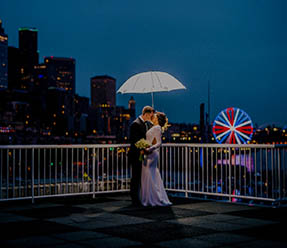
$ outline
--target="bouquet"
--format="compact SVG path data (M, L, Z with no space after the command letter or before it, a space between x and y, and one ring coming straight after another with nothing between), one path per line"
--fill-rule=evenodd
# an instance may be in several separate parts
M140 153L139 161L143 161L144 157L143 158L144 152L145 149L150 147L151 145L148 141L142 138L143 139L141 139L135 143L135 145L137 148L141 150Z

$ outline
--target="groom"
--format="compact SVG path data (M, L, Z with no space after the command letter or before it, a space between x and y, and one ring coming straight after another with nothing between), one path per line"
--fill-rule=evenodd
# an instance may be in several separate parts
M153 108L149 106L145 106L142 111L142 114L134 121L133 122L130 127L130 143L131 145L129 155L129 163L131 164L132 170L131 186L130 191L132 201L133 205L141 205L139 198L139 192L140 190L141 178L142 163L143 162L139 161L140 151L135 145L136 142L143 138L146 139L146 131L152 127L151 118L154 114L154 112L155 112Z

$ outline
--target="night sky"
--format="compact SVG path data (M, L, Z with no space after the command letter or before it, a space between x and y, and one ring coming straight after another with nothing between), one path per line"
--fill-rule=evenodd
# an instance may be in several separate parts
M9 39L9 45L18 47L18 27L34 27L38 29L38 44L41 63L44 56L71 57L76 59L76 91L79 95L90 97L90 78L97 75L108 75L117 79L117 89L130 77L137 73L152 70L165 71L174 76L186 86L188 90L182 90L155 94L155 109L166 112L171 122L199 123L199 103L207 103L208 81L211 87L211 121L222 110L228 107L239 107L249 114L254 123L260 125L273 124L283 126L287 126L287 82L286 78L287 64L287 0L281 0L146 0L142 1L136 0L51 0L47 1L31 0L3 0L0 5L0 17ZM137 114L145 104L151 104L151 95L133 95L137 103ZM117 104L126 107L130 95L117 94Z

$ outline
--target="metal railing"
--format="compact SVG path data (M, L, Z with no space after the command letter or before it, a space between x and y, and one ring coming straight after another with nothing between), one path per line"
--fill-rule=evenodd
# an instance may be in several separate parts
M211 199L223 199L235 202L240 201L281 201L286 199L287 181L287 160L287 145L238 145L198 144L167 144L162 147L159 161L161 174L164 182L165 188L170 191L181 192L187 197L195 195Z
M165 187L168 191L182 194L186 197L197 196L234 201L254 200L274 202L286 199L287 179L287 164L286 160L287 146L275 145L229 145L207 144L163 144L160 151L159 167ZM129 145L115 144L111 145L38 145L0 146L0 201L23 199L32 199L56 196L90 194L94 196L101 193L118 192L124 192L129 191L130 185L131 169L128 163L128 156Z
M129 191L130 175L130 170L128 164L127 152L130 145L30 145L20 146L0 146L0 201L16 199L31 199L55 196L62 196L82 194L97 194L101 193Z

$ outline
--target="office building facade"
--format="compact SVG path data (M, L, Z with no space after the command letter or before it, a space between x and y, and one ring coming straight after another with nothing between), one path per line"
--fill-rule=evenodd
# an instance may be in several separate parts
M106 76L96 76L92 78L91 79L91 103L92 107L96 108L99 107L107 107L114 108L116 105L116 79L113 78L105 75Z
M75 95L75 59L71 58L54 57L52 56L50 57L45 57L44 60L44 64L46 65L47 75L48 87L51 88L56 88L65 90L68 93Z

